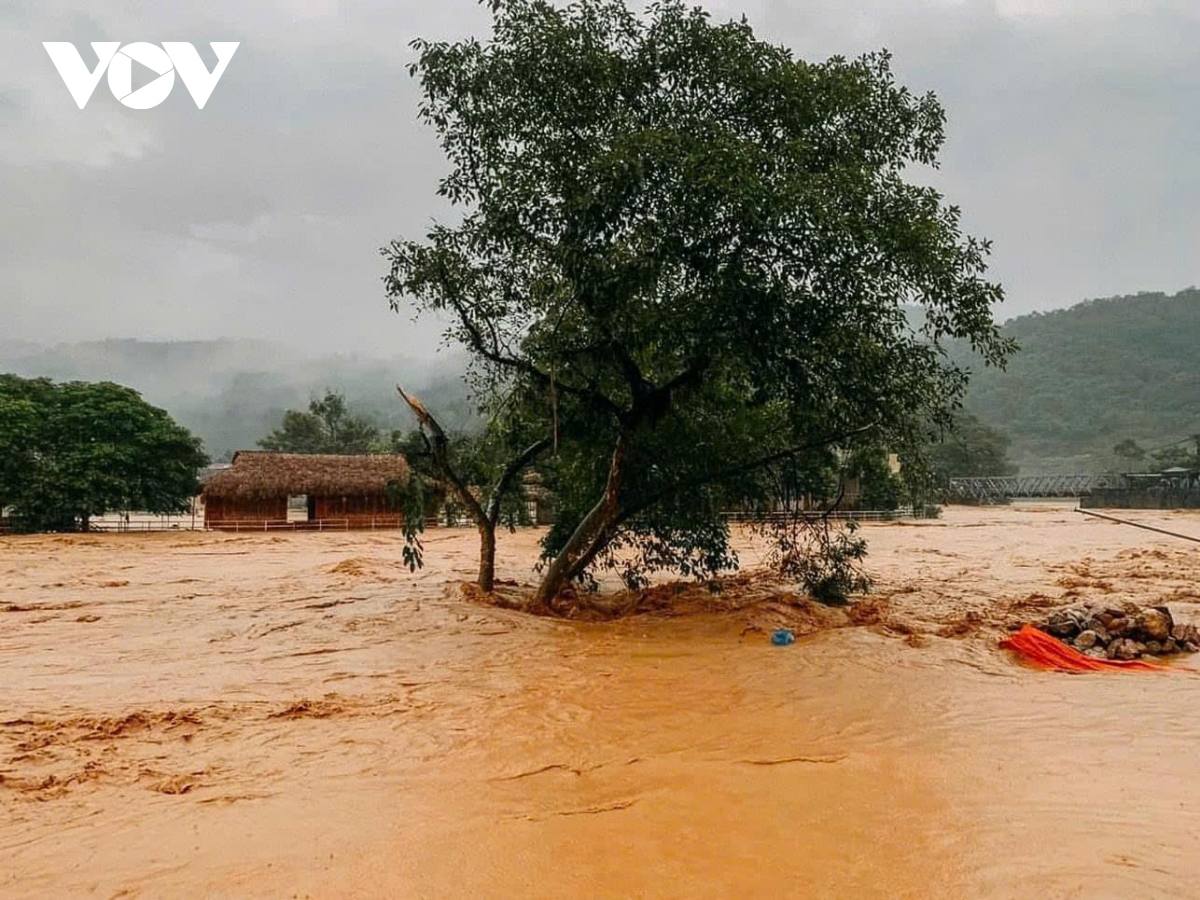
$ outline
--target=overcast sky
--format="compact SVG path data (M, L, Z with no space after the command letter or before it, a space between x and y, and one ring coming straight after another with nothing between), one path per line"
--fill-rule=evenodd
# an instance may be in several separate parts
M430 134L415 122L416 92L406 70L415 36L452 38L485 33L489 16L472 0L345 2L334 0L186 0L179 2L0 0L0 338L50 342L116 337L166 338L253 337L286 341L312 351L425 354L436 346L436 336L387 311L377 248L395 236L418 237L442 209L433 192L443 164ZM1083 298L1149 290L1175 291L1200 282L1200 1L1172 0L715 0L707 4L722 19L745 13L762 35L810 59L890 48L900 78L916 91L935 90L948 110L948 138L937 183L963 211L968 231L994 240L993 273L1008 289L1002 317L1074 304ZM203 111L179 83L163 105L142 112L120 106L103 79L85 110L77 109L41 42L73 41L94 66L89 41L193 41L212 65L208 40L242 43Z

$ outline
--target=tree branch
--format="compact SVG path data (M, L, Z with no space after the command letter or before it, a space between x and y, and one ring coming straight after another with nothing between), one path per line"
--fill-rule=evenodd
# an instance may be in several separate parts
M494 335L492 347L488 345L478 327L470 318L460 303L451 303L455 310L467 334L471 347L485 359L494 364L513 370L533 379L543 386L554 384L555 389L579 398L606 414L619 418L624 413L619 407L600 392L563 383L526 360L504 354L500 349Z
M684 480L649 497L622 512L618 517L617 524L621 523L656 504L681 491L722 480L736 475L747 474L800 453L828 446L849 438L869 432L878 426L878 421L862 427L817 441L795 446L769 454L752 461L702 476Z
M417 418L420 429L430 447L435 465L469 511L476 522L481 525L488 521L483 508L466 483L455 471L449 460L449 441L443 429L424 405L414 396L407 394L401 386L397 385L398 392ZM427 428L432 438L424 435Z
M548 437L540 440L526 448L522 453L508 463L494 487L486 509L486 516L493 526L498 522L503 495L507 492L513 479L539 455L553 444L553 439Z

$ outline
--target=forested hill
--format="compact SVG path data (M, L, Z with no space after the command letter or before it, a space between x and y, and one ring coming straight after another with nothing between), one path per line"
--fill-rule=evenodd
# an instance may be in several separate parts
M1024 473L1106 470L1121 465L1111 448L1129 438L1150 451L1200 432L1200 289L1190 289L1172 296L1149 294L1088 301L1068 309L1019 317L1006 323L1003 330L1018 340L1022 349L1002 373L971 364L975 372L966 406L984 421L1012 437L1010 455Z

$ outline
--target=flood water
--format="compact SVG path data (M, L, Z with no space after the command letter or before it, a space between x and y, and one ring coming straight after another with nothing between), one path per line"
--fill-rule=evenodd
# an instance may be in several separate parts
M183 536L11 539L0 542L0 856L0 896L623 897L1194 897L1200 884L1200 678L1191 672L1073 676L1027 670L994 646L1006 625L1039 607L1101 598L1167 602L1181 621L1197 621L1197 555L1167 538L1083 519L1065 509L953 510L938 524L867 527L882 621L815 633L786 648L772 647L748 608L735 614L655 615L602 624L552 622L471 605L445 586L470 573L474 534L449 530L430 537L428 568L414 577L397 568L398 539L383 535ZM527 579L537 534L508 537L506 578ZM1200 533L1200 516L1161 516L1162 521Z
M1196 720L1186 712L1200 700L1200 681L1188 676L1072 677L1017 669L987 648L959 645L936 654L858 629L814 637L789 650L745 649L697 628L673 626L668 632L629 642L586 640L587 668L556 671L548 687L526 689L485 740L470 740L460 751L494 774L484 785L470 779L458 793L447 784L455 829L440 833L417 824L400 832L420 850L395 874L397 886L418 886L429 896L458 881L472 894L504 893L496 887L518 885L540 896L591 893L600 885L607 896L963 896L1195 896L1200 870L1200 788Z

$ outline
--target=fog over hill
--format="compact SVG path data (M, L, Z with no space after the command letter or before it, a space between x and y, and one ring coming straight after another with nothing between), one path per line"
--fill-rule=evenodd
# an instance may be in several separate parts
M281 344L252 340L161 342L134 340L105 341L41 346L26 342L0 341L0 372L59 380L113 381L139 390L148 401L167 410L180 422L202 438L209 453L216 459L227 458L234 450L250 448L278 424L285 410L305 408L311 398L331 389L343 392L356 410L368 414L384 429L413 427L410 415L394 392L398 380L414 390L453 427L465 427L473 417L464 378L465 358L447 352L431 360L406 357L378 358L363 356L306 356Z
M1022 346L1005 371L986 369L963 348L953 348L953 356L974 370L966 408L1012 438L1011 455L1024 473L1110 470L1122 464L1110 451L1128 437L1150 450L1200 434L1200 290L1190 289L1171 296L1158 293L1089 301L1068 309L1022 316L1004 323L1003 329ZM468 427L475 417L464 378L466 356L444 351L431 361L409 357L306 356L281 344L251 340L173 342L112 340L50 346L0 340L0 371L57 379L110 380L135 388L199 435L214 458L226 458L236 449L251 448L278 423L285 409L299 409L328 388L343 392L356 410L370 415L383 429L410 428L414 424L393 390L397 380L412 388L452 428Z

